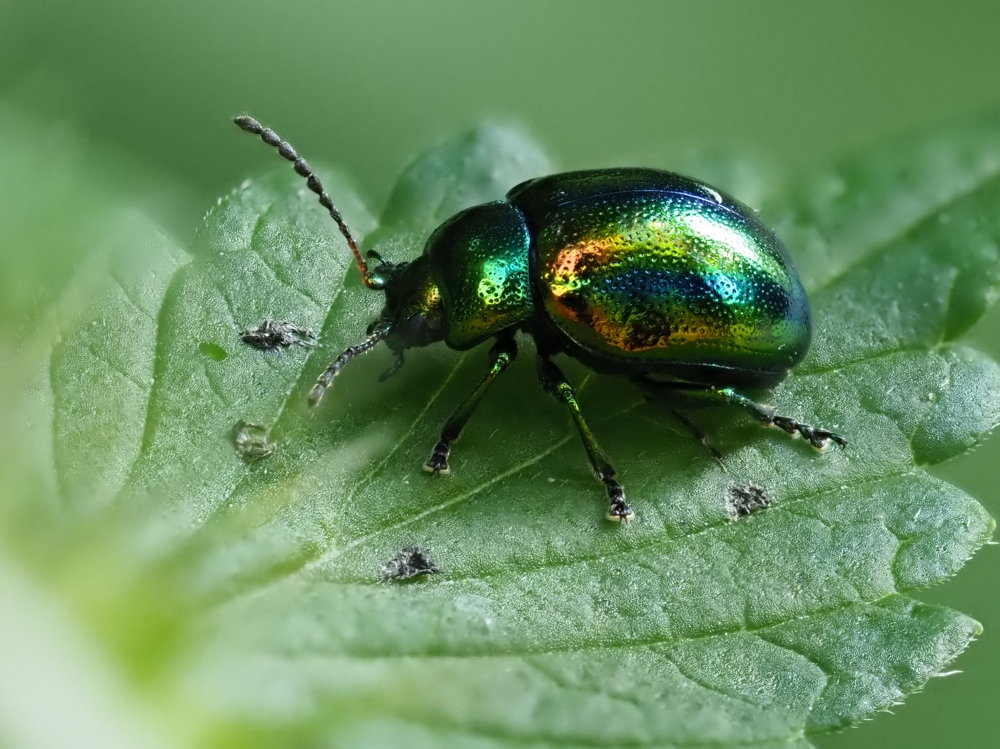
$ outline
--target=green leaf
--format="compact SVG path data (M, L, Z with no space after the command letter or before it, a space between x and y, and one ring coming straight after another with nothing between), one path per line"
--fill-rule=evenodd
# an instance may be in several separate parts
M982 166L1000 146L981 126L977 142L964 133L857 159L772 198L767 215L776 216L803 266L815 308L815 341L806 363L767 397L782 412L847 434L849 447L821 453L726 410L700 414L726 458L722 468L664 411L648 407L629 385L567 363L595 432L616 463L639 517L624 529L603 521L603 500L564 412L536 386L531 361L521 361L496 385L454 452L452 476L433 480L419 470L445 418L486 369L484 350L460 354L439 346L411 353L400 375L379 384L393 357L381 349L351 364L315 414L304 405L309 387L331 357L362 338L382 299L359 284L342 237L293 174L247 182L211 210L194 246L183 249L152 231L141 270L128 265L127 247L110 249L106 286L68 326L52 352L48 394L41 395L59 497L51 512L59 531L31 526L32 535L52 541L28 564L119 666L142 711L164 740L184 746L539 747L808 746L809 737L851 725L889 707L940 674L979 632L979 624L957 612L911 600L909 593L949 578L990 537L994 522L974 499L923 470L979 444L1000 421L1000 366L955 340L991 303L1000 280L1000 178ZM423 156L406 171L377 230L345 181L322 175L350 224L392 261L414 256L429 228L466 205L499 197L518 180L551 170L537 145L507 128L485 128ZM238 333L268 317L317 329L320 346L265 353L240 343ZM404 583L381 583L381 566L408 545L428 548L442 573ZM731 486L752 482L763 487L774 506L733 523L724 505ZM235 449L230 431L241 419L266 427L274 453L249 462ZM974 168L937 171L941 183L927 188L940 153L957 150ZM833 184L892 198L849 199Z

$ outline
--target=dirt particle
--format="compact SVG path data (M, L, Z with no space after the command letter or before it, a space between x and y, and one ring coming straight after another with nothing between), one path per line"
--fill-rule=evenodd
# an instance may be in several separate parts
M727 514L733 520L750 515L760 510L770 508L774 502L769 498L763 488L753 483L748 483L741 485L731 485L727 490L725 502Z
M269 456L277 449L276 443L270 442L268 438L268 430L261 425L240 419L234 426L232 432L234 445L243 458L250 460L255 460Z
M384 564L381 569L381 577L382 581L407 580L421 575L438 574L440 570L436 563L432 560L427 550L414 546L407 546L402 549L391 559Z
M316 336L312 329L301 327L290 322L265 319L260 325L243 330L240 334L240 339L245 343L261 350L272 351L283 349L296 345L309 348L316 344Z

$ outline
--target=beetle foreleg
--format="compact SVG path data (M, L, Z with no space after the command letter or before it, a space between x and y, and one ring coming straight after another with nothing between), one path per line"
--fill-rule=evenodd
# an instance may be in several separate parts
M539 378L544 389L566 405L569 409L582 440L595 475L605 487L609 500L608 519L617 522L626 523L634 516L634 512L625 500L624 490L616 479L616 471L599 445L584 418L574 390L561 370L549 359L541 355L538 359Z
M458 407L443 427L440 437L434 448L431 456L424 465L423 469L436 475L447 474L450 470L448 459L452 443L458 440L467 421L485 394L498 376L507 369L516 357L517 347L513 338L499 338L490 351L490 369L473 391Z

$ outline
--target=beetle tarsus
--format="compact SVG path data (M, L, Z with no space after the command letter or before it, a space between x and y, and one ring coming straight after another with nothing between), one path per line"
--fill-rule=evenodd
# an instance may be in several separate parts
M624 492L620 484L613 477L607 476L601 479L607 490L609 501L609 508L606 516L610 521L626 524L633 518L635 514L633 509L625 502Z
M324 376L320 378L310 391L308 398L308 405L310 408L314 407L320 402L329 386L332 381L332 376L328 377L324 372Z
M424 470L435 475L446 475L451 472L448 460L450 452L450 443L442 440L436 443L430 458L424 463Z
M843 436L827 430L802 423L793 418L775 414L769 419L770 423L790 434L798 434L815 448L822 449L831 441L842 447L847 446L847 440Z

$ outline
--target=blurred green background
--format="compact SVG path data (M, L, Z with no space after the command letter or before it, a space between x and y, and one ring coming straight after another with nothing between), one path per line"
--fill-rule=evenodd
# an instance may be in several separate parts
M210 202L247 176L272 164L229 124L232 115L248 111L280 131L311 159L342 165L377 207L404 163L429 145L489 117L519 122L546 144L562 168L579 168L613 164L682 164L690 172L700 153L725 154L773 165L779 173L806 172L857 148L940 126L1000 106L1000 4L977 2L806 3L791 1L738 3L512 1L359 2L199 3L182 0L160 5L112 0L0 3L0 108L24 115L45 135L79 150L82 171L101 163L100 189L140 205L181 241L193 233ZM995 594L996 552L987 547L953 583L919 597L952 606L984 622L986 633L955 665L966 674L934 683L895 712L857 731L817 740L819 747L996 746L998 732L988 718L1000 680L1000 599ZM49 195L27 195L0 209L9 223L25 216L63 217L63 227L46 225L29 247L1 246L3 312L28 312L19 295L45 294L72 270L76 245L55 240L75 233L79 219L68 196L55 185ZM1000 440L940 471L1000 515L996 482ZM995 311L972 332L979 344L1000 358L999 314ZM0 322L0 337L15 336L15 322Z

